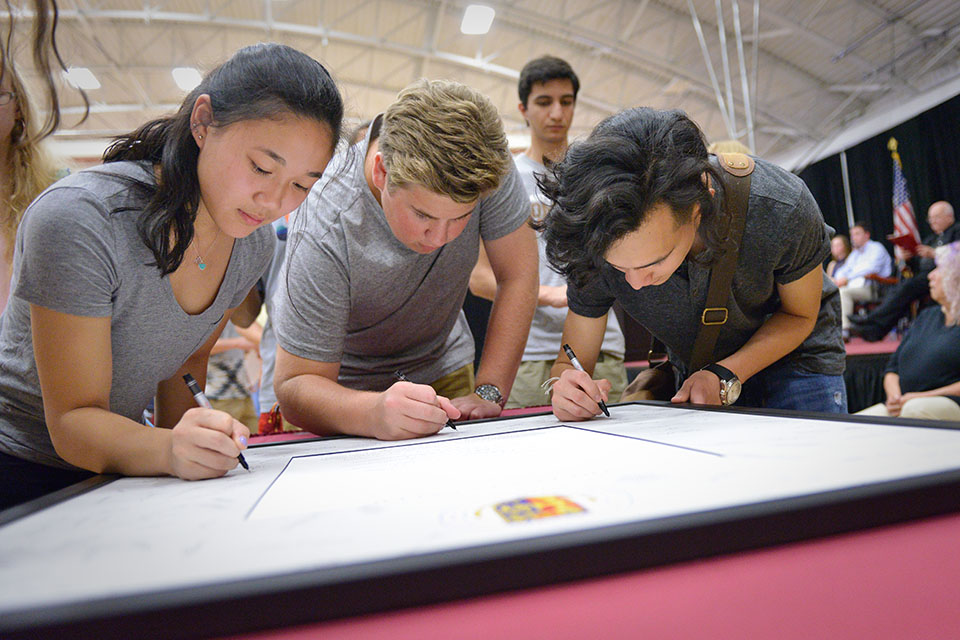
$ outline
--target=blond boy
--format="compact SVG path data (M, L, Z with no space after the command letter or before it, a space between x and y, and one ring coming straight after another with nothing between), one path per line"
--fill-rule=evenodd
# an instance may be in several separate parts
M297 213L290 230L287 256L274 305L278 343L275 388L286 420L319 434L343 433L387 439L413 438L438 432L447 421L498 416L515 377L537 296L537 250L533 231L525 223L530 211L527 197L511 160L499 115L488 99L462 84L442 81L421 81L402 91L395 103L374 120L365 142L337 156ZM461 309L481 240L497 276L498 285L482 360L474 376L473 341ZM398 369L410 382L397 380Z

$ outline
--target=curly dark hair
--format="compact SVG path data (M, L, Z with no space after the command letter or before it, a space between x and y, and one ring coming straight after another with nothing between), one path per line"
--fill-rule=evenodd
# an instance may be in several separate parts
M572 144L564 160L552 166L546 175L539 178L540 188L552 204L549 214L538 226L544 233L547 258L551 266L575 286L583 287L599 274L605 262L604 256L611 245L646 222L651 207L661 204L669 205L678 227L690 221L696 203L702 216L698 233L707 248L698 259L709 261L716 255L726 236L729 222L723 212L723 191L720 173L711 161L701 129L682 111L635 108L614 115L601 122L586 140ZM703 179L710 176L709 185Z

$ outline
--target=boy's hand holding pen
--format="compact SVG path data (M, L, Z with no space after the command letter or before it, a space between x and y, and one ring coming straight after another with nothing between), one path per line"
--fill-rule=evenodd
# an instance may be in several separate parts
M562 420L580 420L592 418L598 409L610 418L610 414L602 396L609 391L610 385L609 381L603 380L594 381L581 364L569 344L563 344L563 350L574 370L565 370L553 386L551 402L555 415Z
M377 415L372 417L373 430L370 435L383 440L396 440L420 437L437 433L446 426L457 429L450 420L460 418L460 412L446 397L438 395L430 385L413 383L400 371L396 371L394 375L398 381L378 396Z
M399 370L395 372L395 376L401 381L408 381L407 377ZM450 428L456 431L457 429L453 422L448 418L446 421L445 426Z

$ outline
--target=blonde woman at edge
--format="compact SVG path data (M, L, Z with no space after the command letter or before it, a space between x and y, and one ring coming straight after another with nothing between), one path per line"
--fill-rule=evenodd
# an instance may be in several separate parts
M55 169L40 143L33 124L33 115L23 83L12 68L0 68L0 162L0 258L0 312L6 305L9 293L14 241L18 225L25 209L37 195L54 181Z

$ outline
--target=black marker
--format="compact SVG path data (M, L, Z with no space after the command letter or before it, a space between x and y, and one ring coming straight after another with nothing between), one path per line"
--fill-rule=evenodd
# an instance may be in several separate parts
M585 372L583 367L568 344L563 344L563 349L574 368L581 372ZM609 411L605 404L602 400L598 400L598 404L603 413L608 417L610 417Z
M402 371L398 370L394 372L398 380L403 381L410 381L406 377ZM457 429L451 420L448 418L445 425L456 431Z
M202 408L212 409L213 407L191 374L188 373L183 376L185 382L197 403ZM238 460L241 466L248 471L250 470L249 466L241 452L238 456Z

